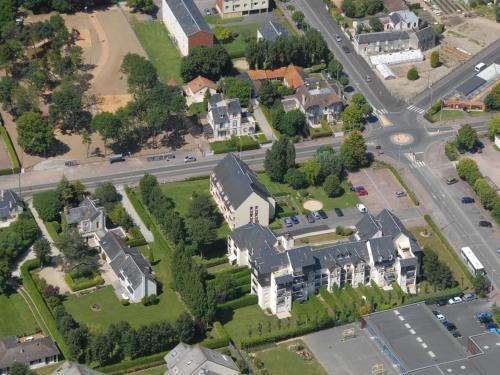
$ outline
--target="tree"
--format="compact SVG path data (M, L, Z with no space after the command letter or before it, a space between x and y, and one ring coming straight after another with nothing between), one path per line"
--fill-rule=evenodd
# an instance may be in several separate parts
M72 207L80 203L84 199L85 187L79 180L75 181L75 183L70 183L64 175L59 182L56 188L56 192L59 198L59 200L63 202L64 206Z
M328 176L327 176L323 184L323 188L326 194L330 197L335 197L341 195L342 191L340 180L336 175L330 175Z
M8 264L7 261L0 260L0 295L5 294L8 292L11 286L12 275Z
M276 87L272 83L271 81L267 80L263 80L261 83L261 87L259 91L259 97L260 103L268 107L272 106L276 100L280 98L280 95Z
M306 120L304 114L298 109L294 109L286 112L280 125L280 131L285 134L291 137L297 135L301 133L305 130L306 124Z
M121 134L123 130L123 125L120 117L112 113L108 112L103 112L98 114L93 118L91 126L96 131L100 134L104 142L105 148L105 155L106 153L106 148L109 140L115 140L119 139Z
M215 241L216 237L216 223L208 218L200 217L189 219L189 237L195 249L203 256L202 251L206 247Z
M55 246L59 249L64 256L64 268L66 272L75 271L90 270L92 274L98 266L96 255L79 233L77 229L73 227L66 227L55 242Z
M439 51L433 51L431 54L430 60L430 64L432 68L436 68L440 66L440 58Z
M100 205L104 206L105 209L112 210L116 203L117 203L121 200L121 196L116 189L116 188L112 182L106 181L108 182L103 182L98 185L93 193L93 197L98 200Z
M18 134L18 142L25 152L29 154L44 155L51 150L54 138L52 126L44 119L40 113L30 112L26 112L17 119L16 126Z
M127 0L126 3L127 6L133 8L135 12L136 11L139 11L143 13L152 13L154 9L154 4L153 0Z
M330 146L326 146L331 150L323 149L325 150L318 149L315 154L315 158L317 159L321 166L320 179L323 180L330 175L334 175L340 178L342 174L342 164L339 157L335 151Z
M2 103L2 107L5 111L12 112L14 108L14 99L13 97L14 89L19 86L17 80L9 76L5 76L0 78L0 103Z
M194 323L189 314L184 312L177 319L175 323L175 331L180 342L190 343L194 340L196 332Z
M336 78L342 73L343 69L343 65L337 60L333 58L329 63L328 66L328 73L332 76L330 77Z
M341 119L343 123L343 130L360 130L363 126L364 118L363 113L358 105L354 104L351 104L344 109L341 114Z
M482 176L477 165L475 161L469 158L464 158L459 161L456 167L457 168L457 172L460 178L468 182L473 187L476 181L476 180Z
M378 17L373 17L369 19L369 24L373 32L380 32L384 30L384 26L383 24Z
M41 238L36 241L35 242L33 246L34 251L37 258L39 260L42 267L49 265L51 260L51 253L52 251L51 246L49 242L46 238Z
M230 30L227 28L218 26L214 28L214 34L218 41L222 43L226 43L230 41L232 39L232 35Z
M12 39L10 39L1 44L0 45L0 67L5 67L7 71L12 72L13 68L16 63L22 56L23 52L23 48L21 44L17 41Z
M69 82L65 82L52 94L52 103L49 107L49 123L53 126L59 126L63 132L78 132L88 124L89 116L83 109L82 94L76 86Z
M219 87L223 93L225 98L228 99L239 98L241 103L242 107L248 107L251 94L252 90L251 86L250 81L231 77L224 78Z
M283 182L286 172L295 165L295 149L293 144L287 136L282 136L279 140L274 143L271 148L266 151L265 166L266 173L272 181L279 182Z
M355 130L345 138L340 148L340 159L342 163L343 167L350 171L354 171L368 164L366 153L367 148L364 139L360 131Z
M459 129L455 140L458 148L470 151L476 148L476 146L479 140L476 130L472 128L468 123Z
M133 227L134 223L132 219L122 204L116 204L108 214L109 219L117 226L121 226L122 227L127 231Z
M127 81L130 92L134 94L153 88L158 82L158 72L152 63L144 57L136 54L128 53L124 58L121 67L121 71L127 75Z
M489 111L496 111L500 110L500 83L496 83L493 87L490 92L491 93L488 93L484 100L484 104L486 105L486 110Z
M0 25L4 25L14 20L15 19L16 11L16 2L15 2L11 0L0 0Z
M81 134L81 138L82 144L86 145L86 156L88 159L89 149L92 142L90 134L87 129L83 129Z
M339 78L339 82L344 88L348 86L349 84L349 79L347 75L343 75Z
M490 140L494 141L495 137L495 135L500 135L500 116L497 116L489 121L488 124L488 136L490 139Z
M310 185L317 185L319 179L321 168L321 164L314 158L310 158L304 163L303 164L300 169L305 175Z
M483 274L479 273L475 276L475 277L473 281L474 290L478 297L483 298L487 296L488 290L488 285L486 279Z
M113 355L115 344L114 342L110 341L107 335L101 334L96 336L92 342L91 347L92 359L98 362L101 367L106 365L110 363Z
M10 369L9 374L12 375L35 375L35 372L30 369L26 364L18 362L14 362L14 363Z
M292 19L296 24L301 25L304 21L305 17L303 13L304 12L298 11L294 11L292 15Z
M477 178L473 186L473 187L485 209L490 210L494 209L496 203L498 199L498 196L496 190L490 186L487 180L483 178Z
M408 70L407 75L407 79L411 81L414 81L418 79L419 77L419 75L417 69L414 67L412 67L412 68Z
M59 215L63 208L63 204L59 197L57 193L53 191L47 191L33 194L33 204L41 219L46 222L55 221L58 219Z
M301 170L294 168L289 168L284 177L284 181L294 189L297 190L307 188L309 185L309 183L306 176Z
M202 193L193 194L189 203L188 210L186 217L191 219L198 218L206 218L216 223L217 224L220 220L220 215L217 210L211 198L208 194Z
M141 197L141 198L146 205L147 206L149 206L153 190L159 186L156 176L149 174L145 174L140 180L139 185L139 189Z
M184 81L188 82L200 75L209 79L216 81L223 75L225 75L232 67L232 63L226 49L220 45L215 45L211 47L201 46L196 46L190 50L188 56L183 57L181 63L181 75Z

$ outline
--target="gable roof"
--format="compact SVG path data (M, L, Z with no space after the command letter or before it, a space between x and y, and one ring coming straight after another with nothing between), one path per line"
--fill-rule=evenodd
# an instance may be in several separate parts
M396 258L397 254L395 250L392 236L388 235L382 237L370 239L368 243L372 252L373 260L375 264L385 263L389 263L393 262Z
M430 26L428 26L415 32L415 36L416 36L419 42L425 42L429 40L435 40L436 38L436 34L434 28Z
M411 23L415 23L416 21L417 25L419 21L419 17L413 12L409 10L399 10L397 11L391 12L389 15L391 21L395 24L396 24L400 22Z
M205 88L216 90L218 85L214 82L204 77L200 76L199 76L188 83L187 84L187 85L190 91L194 94Z
M296 89L304 85L304 80L306 76L305 72L304 72L303 68L296 66L292 64L287 67L284 77L285 82L286 81L289 86Z
M258 179L255 173L240 159L232 153L229 153L220 161L214 169L212 178L222 185L223 193L232 205L236 210L253 192L267 200L273 196L267 189Z
M254 81L257 80L263 80L268 79L270 80L275 79L279 79L284 77L287 69L287 67L280 67L280 68L273 70L249 70L248 73L249 78Z
M382 32L368 33L360 34L356 35L355 39L357 40L358 44L368 44L372 43L381 42L380 43L388 41L404 40L409 39L409 34L405 31L388 31L386 32Z
M356 233L361 240L367 240L373 237L376 233L380 231L381 229L374 216L370 214L365 214L362 218L356 225L357 232Z
M266 40L270 41L274 41L280 36L288 36L288 32L286 28L283 25L273 21L269 21L265 23L258 29L258 31L262 37Z
M0 199L0 219L5 219L9 218L12 210L18 207L22 207L20 199L17 196L12 190L7 189L3 190Z
M29 365L31 361L32 361L61 354L55 343L51 337L43 337L28 341L19 342L15 336L8 336L6 337L0 338L0 369L10 368L15 362L23 363Z
M174 15L185 34L189 37L199 32L205 32L212 33L211 29L201 14L199 10L195 4L193 0L164 0Z
M88 367L78 363L70 361L65 361L52 372L51 375L100 375L104 373L93 370Z
M411 239L416 240L415 236L403 225L399 218L387 209L383 209L377 216L377 221L381 228L382 232L385 237L389 235L395 237L399 234L402 233Z
M306 109L317 106L322 107L329 107L336 104L342 103L342 99L335 93L331 87L326 87L310 89L306 86L302 86L297 90L296 97L300 103L302 107Z
M101 208L97 208L96 202L87 197L80 203L81 204L77 207L69 209L66 215L68 224L77 224L84 220L92 220L96 218L101 212Z

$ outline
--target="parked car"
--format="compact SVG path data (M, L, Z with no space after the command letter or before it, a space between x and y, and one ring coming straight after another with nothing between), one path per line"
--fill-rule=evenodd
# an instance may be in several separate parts
M447 177L446 180L445 179L447 185L451 185L456 183L459 181L456 178L452 177Z
M334 211L337 216L340 217L344 216L343 211L339 208L335 208Z
M478 224L480 226L478 227L492 228L492 223L488 221L484 220L480 220Z
M190 154L184 157L184 162L186 163L191 162L195 162L197 160L195 156Z
M441 313L437 310L432 310L432 313L436 316L440 314Z
M380 150L381 149L381 145L376 145L375 149Z
M475 202L474 198L470 197L462 197L461 202L463 204L468 204L475 203Z
M443 325L445 326L448 331L452 331L456 330L456 326L452 323L447 321L443 321Z
M346 53L350 53L350 49L346 46L342 46L342 50Z
M395 193L398 198L402 197L406 197L407 196L406 192L402 191L399 191Z
M218 13L217 9L214 7L212 8L211 9L212 15L217 15Z
M460 332L456 330L452 332L453 337L457 338L461 338L462 336Z
M436 318L441 321L445 321L445 316L443 314L439 313L440 314L436 315Z
M440 299L436 301L436 305L439 306L443 306L447 305L447 300L445 299Z
M306 220L307 218L308 223L314 223L315 221L315 220L312 214L311 215L310 213L306 215Z
M355 192L357 192L361 190L365 190L365 187L361 185L355 185L357 186L353 186L352 189Z
M285 226L288 227L292 227L293 225L293 223L291 219L287 217L287 218L284 219Z
M321 216L318 211L313 211L312 214L315 220L320 220L321 218Z
M492 314L489 312L481 312L477 314L476 315L476 319L482 323L483 323L491 321L492 317Z
M340 43L342 40L339 34L336 34L335 37L336 41Z
M364 196L368 195L368 191L365 189L360 190L356 191L356 195L359 196Z
M373 80L372 79L370 75L366 75L365 80L367 80L365 81L369 83Z
M294 224L296 225L300 223L300 221L298 217L294 215L294 216L291 217L291 219L293 223Z
M367 208L364 204L360 203L359 202L356 206L356 208L357 208L359 212L363 213L367 213L368 212Z
M210 9L206 8L204 9L205 15L209 16L207 15L211 15L211 13Z
M498 328L497 324L493 322L490 322L486 324L485 328L488 330L496 329Z
M320 215L321 219L327 219L328 217L325 211L323 210L319 210L318 213Z
M464 302L468 302L476 299L476 296L472 293L466 293L462 298Z
M454 297L449 299L448 303L451 305L458 304L463 302L461 297L457 296Z

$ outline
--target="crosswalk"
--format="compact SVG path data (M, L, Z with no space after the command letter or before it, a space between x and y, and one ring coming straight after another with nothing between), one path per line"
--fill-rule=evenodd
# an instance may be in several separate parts
M421 168L426 166L426 165L425 161L421 160L419 160L423 157L423 153L416 153L412 152L410 153L406 153L404 154L407 159L411 162L410 164L410 168Z
M385 108L379 109L375 108L374 111L376 114L381 115L388 114L388 112Z
M423 115L425 112L425 110L420 108L413 105L411 105L406 108L410 111L411 111L415 112L421 115Z

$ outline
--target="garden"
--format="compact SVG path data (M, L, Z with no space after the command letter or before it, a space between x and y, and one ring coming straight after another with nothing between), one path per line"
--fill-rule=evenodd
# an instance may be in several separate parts
M257 35L257 30L261 25L261 23L255 23L253 24L247 24L235 26L229 26L220 28L216 27L214 31L216 38L218 34L219 36L218 41L225 47L231 59L240 58L245 56L245 52L247 44L251 39L255 39ZM227 36L227 38L222 39L217 29L222 29L230 33L225 33Z
M13 293L9 295L0 294L0 310L3 317L8 317L8 319L0 318L0 337L12 335L19 336L29 335L41 330L37 323L30 310L28 305L19 293Z

